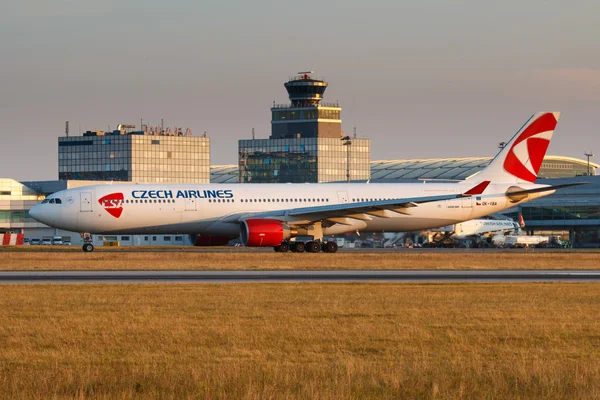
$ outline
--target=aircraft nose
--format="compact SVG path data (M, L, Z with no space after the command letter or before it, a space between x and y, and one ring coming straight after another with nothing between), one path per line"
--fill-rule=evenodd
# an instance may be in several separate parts
M38 205L36 205L29 210L29 214L31 217L39 222L44 222L41 220L42 216L41 207L38 203Z

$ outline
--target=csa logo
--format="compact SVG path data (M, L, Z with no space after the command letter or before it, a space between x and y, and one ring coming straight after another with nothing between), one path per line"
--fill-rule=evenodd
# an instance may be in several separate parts
M113 193L107 195L103 197L98 200L99 204L110 214L115 218L119 218L123 211L122 203L123 204L124 197L123 193Z
M554 130L557 124L557 120L553 113L546 113L531 123L521 134L512 146L504 162L504 167L507 172L520 179L533 183L535 181Z

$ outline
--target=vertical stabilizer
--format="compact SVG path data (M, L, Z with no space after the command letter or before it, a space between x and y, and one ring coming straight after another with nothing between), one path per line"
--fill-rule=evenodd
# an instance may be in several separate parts
M533 115L503 148L484 170L468 179L475 179L479 181L484 181L514 183L525 182L534 183L541 166L559 117L560 112L541 112Z

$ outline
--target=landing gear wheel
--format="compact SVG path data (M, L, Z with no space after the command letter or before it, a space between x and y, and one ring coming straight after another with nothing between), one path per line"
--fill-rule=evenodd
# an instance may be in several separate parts
M278 246L279 248L279 252L284 252L284 253L289 251L290 249L290 244L287 242L283 242Z
M325 244L323 250L328 253L333 253L337 252L338 248L338 246L336 242L331 241L326 243Z
M85 243L84 245L83 243L82 250L85 252L92 252L94 250L94 246L90 243Z
M297 242L292 244L291 249L294 252L301 253L305 252L305 246L304 242Z
M305 248L307 252L316 253L320 252L321 250L321 245L319 242L315 241L310 241L305 244Z

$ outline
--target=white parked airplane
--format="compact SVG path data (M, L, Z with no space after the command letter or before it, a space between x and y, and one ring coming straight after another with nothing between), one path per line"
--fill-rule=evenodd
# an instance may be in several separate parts
M336 252L336 242L322 242L323 236L355 231L418 231L457 223L491 214L552 193L557 189L571 185L550 186L534 184L560 113L535 113L482 172L460 182L432 182L385 184L356 183L300 184L150 184L96 185L64 190L53 194L30 210L30 216L44 224L64 230L98 234L129 234L182 233L234 237L240 236L245 246L272 246L278 251ZM311 236L312 240L305 242L295 241L296 236ZM93 251L92 243L84 243L83 251Z
M482 219L474 219L456 224L435 229L430 230L430 232L434 241L443 240L447 238L459 240L472 239L476 239L493 233L504 232L520 232L520 227L518 223L508 219Z

